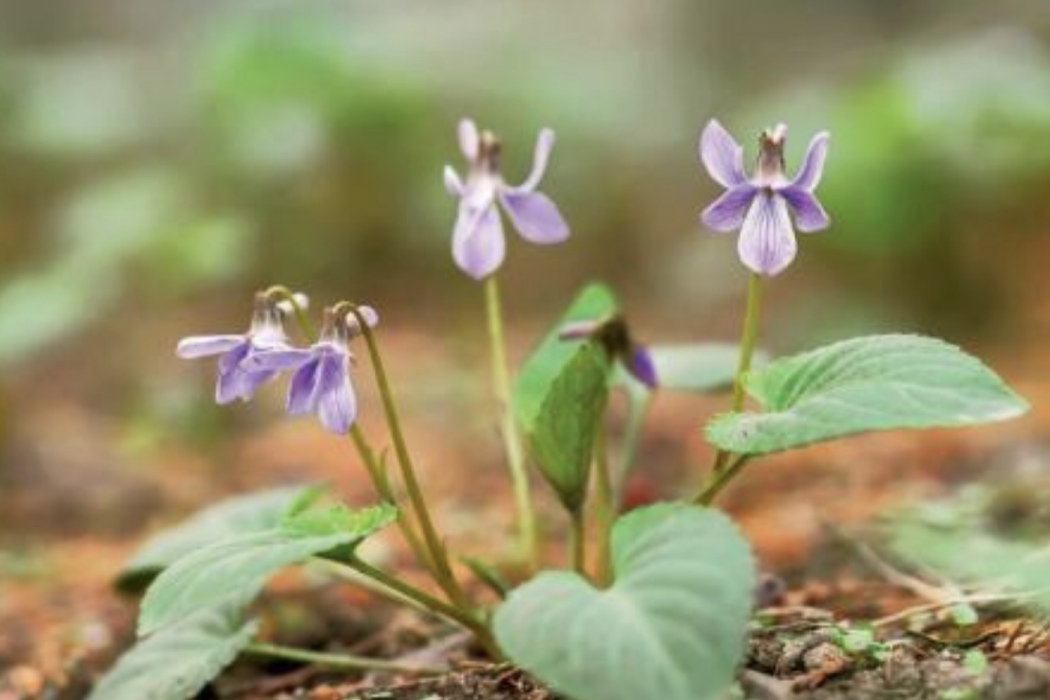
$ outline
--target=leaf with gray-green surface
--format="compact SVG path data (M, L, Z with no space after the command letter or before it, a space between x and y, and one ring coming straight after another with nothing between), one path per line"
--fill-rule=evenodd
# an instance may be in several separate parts
M523 366L515 386L512 399L514 410L524 432L529 454L568 510L578 509L585 496L594 439L607 397L611 365L603 348L593 341L566 341L559 338L559 331L566 324L573 321L602 319L613 315L617 309L616 301L609 289L601 284L591 284L580 293L557 324Z
M732 387L739 359L739 346L733 344L711 343L698 344L654 345L648 347L656 370L659 388L677 391L704 393ZM756 353L752 361L753 367L761 366L766 360L764 353Z
M573 572L545 572L512 592L496 613L493 627L501 648L515 662L558 691L578 700L636 700L643 697L664 700L713 700L722 696L732 683L744 649L745 634L750 615L755 571L747 542L727 517L713 510L682 504L659 504L621 516L613 528L612 547L615 581L608 589L599 589Z
M767 454L868 431L895 429L966 426L1008 419L1023 414L1029 405L978 359L943 341L917 335L881 335L851 339L788 358L779 359L746 377L747 392L763 406L765 413L730 413L717 416L708 424L707 437L717 447L738 454Z
M196 696L201 689L221 672L251 642L256 630L256 623L245 621L243 601L232 601L223 605L199 610L184 620L146 639L141 640L121 657L113 668L99 680L86 700L187 700Z
M161 573L150 587L142 602L137 633L146 635L172 624L201 609L216 605L233 596L251 599L257 595L271 575L288 566L302 562L314 556L337 552L342 553L396 519L396 509L386 504L357 511L338 506L296 513L272 529L228 537L186 555Z
M230 498L203 509L175 527L161 532L146 542L124 566L116 581L118 587L129 592L142 590L164 569L183 556L217 541L233 536L268 530L279 526L286 514L298 505L306 505L323 494L323 488L317 485L308 485L274 489Z

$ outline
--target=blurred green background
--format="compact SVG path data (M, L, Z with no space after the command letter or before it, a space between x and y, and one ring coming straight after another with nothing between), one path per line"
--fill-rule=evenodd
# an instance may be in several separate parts
M0 434L17 437L4 462L17 462L49 436L75 439L62 411L75 405L136 449L170 438L209 442L242 417L210 407L208 387L173 358L179 336L245 327L251 291L277 282L308 291L317 302L348 297L376 304L389 327L413 329L416 350L481 341L480 291L452 265L448 246L455 207L440 184L443 164L463 167L454 139L455 123L466 114L503 135L507 180L523 180L540 126L554 127L559 137L543 188L557 200L575 232L570 243L554 249L511 243L504 286L518 352L586 279L602 277L621 291L643 336L664 340L735 338L745 277L731 238L702 232L696 215L718 192L696 159L696 135L714 115L750 147L759 128L780 120L790 124L789 168L794 169L812 132L830 128L834 139L820 195L834 220L828 233L803 237L800 259L773 284L765 343L785 351L856 331L921 330L961 342L1042 352L1050 338L1044 279L1050 240L1050 3L1026 1L760 0L444 0L243 1L9 0L0 6ZM40 414L38 433L27 436L19 421Z

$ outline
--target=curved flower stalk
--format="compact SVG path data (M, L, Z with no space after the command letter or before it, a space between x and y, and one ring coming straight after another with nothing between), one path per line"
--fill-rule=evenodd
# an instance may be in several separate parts
M342 305L325 308L322 330L318 339L309 349L277 348L255 354L248 363L250 368L264 372L294 371L287 396L287 411L292 415L316 414L324 427L335 434L347 434L357 417L357 402L349 370L355 358L349 347L350 341L362 333L357 317L347 311ZM361 314L371 328L378 324L378 314L370 307L360 307Z
M822 175L830 136L825 130L814 136L808 147L803 164L793 179L786 177L783 151L788 127L782 124L763 132L759 138L759 152L754 176L748 177L743 168L743 149L717 120L712 119L702 133L699 146L700 158L712 178L728 189L702 212L701 218L708 227L720 232L740 231L737 250L744 265L757 274L771 276L780 273L791 263L797 252L795 229L802 232L815 232L826 228L831 221L814 193Z
M241 334L191 336L180 340L175 353L182 359L193 359L219 355L215 399L218 404L227 404L237 399L249 401L260 386L277 376L277 370L255 365L251 360L261 353L291 350L283 325L284 312L266 293L257 293L255 299L255 307L249 331Z
M553 201L537 189L546 169L555 138L553 130L542 129L537 140L532 171L524 182L517 186L510 186L503 180L499 162L501 143L491 131L480 131L472 120L463 118L458 127L459 145L470 166L465 182L450 165L444 168L444 183L449 193L460 200L452 244L453 257L458 267L473 278L479 280L486 278L499 268L505 256L505 242L502 223L497 204L501 205L515 228L525 240L539 244L554 244L566 240L570 234L569 228Z

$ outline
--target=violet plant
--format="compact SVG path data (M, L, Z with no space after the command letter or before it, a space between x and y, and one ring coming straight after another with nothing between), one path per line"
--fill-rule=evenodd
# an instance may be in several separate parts
M315 485L248 495L217 504L151 541L128 563L118 583L130 590L149 584L141 606L138 642L95 687L91 700L187 700L239 655L261 655L345 669L427 673L439 668L255 641L260 629L248 610L271 576L286 567L309 564L445 619L471 632L479 654L517 664L574 700L701 700L725 697L742 658L757 575L747 542L729 518L711 506L723 489L761 456L872 430L970 425L1016 417L1028 406L980 361L946 342L915 335L879 335L851 339L759 365L755 362L763 288L797 257L796 233L827 228L830 219L815 196L830 142L826 132L814 137L797 174L789 179L784 161L785 126L762 132L753 176L746 175L743 148L714 120L702 131L699 159L725 191L700 217L710 229L739 233L737 253L751 275L740 345L661 345L638 342L610 288L588 284L512 378L506 357L497 273L506 254L500 209L527 241L549 244L565 241L570 231L554 202L536 190L553 147L553 131L541 130L532 173L520 187L506 186L499 169L500 140L464 119L459 128L459 144L471 167L465 181L446 167L445 186L460 201L452 239L453 262L484 287L495 391L502 413L502 432L517 509L521 556L487 563L452 552L428 507L380 349L377 311L345 300L326 307L318 333L302 297L279 285L258 293L248 333L186 338L177 347L182 358L217 356L216 401L249 400L266 384L288 376L287 413L315 415L326 430L350 438L380 503L352 510ZM692 497L623 512L623 482L635 464L644 416L656 391L711 391L732 386L730 410L709 420L705 431L715 455L702 485ZM542 570L527 462L541 475L567 513L568 554L561 568ZM357 545L390 524L398 528L417 565L433 582L425 589L366 560ZM394 459L386 460L356 421L359 409L353 384L369 373L376 384ZM628 419L620 436L610 434L607 417L612 394L626 395ZM353 344L364 344L368 370L359 367ZM293 320L300 341L289 339Z

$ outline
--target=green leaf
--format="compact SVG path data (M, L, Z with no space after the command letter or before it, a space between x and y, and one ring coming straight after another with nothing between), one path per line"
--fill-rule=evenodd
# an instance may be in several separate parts
M739 346L732 344L706 343L702 344L662 345L649 346L649 351L655 365L659 388L678 391L706 393L732 386L739 358ZM757 367L766 360L762 353L757 352L752 364Z
M221 672L251 641L257 626L255 622L244 622L243 607L239 602L199 610L182 621L138 643L122 656L115 665L96 685L87 700L187 700L196 696L201 689Z
M593 283L583 290L557 324L523 366L512 397L513 407L524 432L530 455L567 508L574 511L581 506L585 496L594 438L607 398L611 365L605 351L597 343L563 341L558 336L560 328L567 322L608 317L616 312L616 301L607 287Z
M631 512L616 523L611 537L616 582L606 590L597 589L574 572L545 572L513 592L495 613L494 629L498 642L511 659L557 690L578 700L636 700L643 697L664 700L703 700L721 698L731 684L743 653L755 578L754 565L747 543L730 520L719 512L683 504L661 504Z
M915 335L884 335L850 339L795 356L781 359L746 377L747 391L762 404L767 413L731 413L718 416L707 426L708 440L721 449L740 454L764 454L786 450L849 435L876 430L962 426L1009 419L1027 411L1027 403L1002 382L1000 378L976 358L943 341Z
M218 604L232 596L254 598L271 575L283 568L303 561L311 557L337 551L341 553L396 519L396 509L385 504L354 512L340 506L296 514L285 518L280 525L268 530L230 536L186 555L161 573L147 592L142 604L138 628L139 635L146 635L174 623L198 610Z
M200 548L230 536L268 530L278 526L289 511L308 505L323 493L323 487L312 485L276 489L239 496L225 500L200 511L179 525L155 536L145 543L124 567L115 584L122 590L133 592L143 590L157 574L183 556Z

